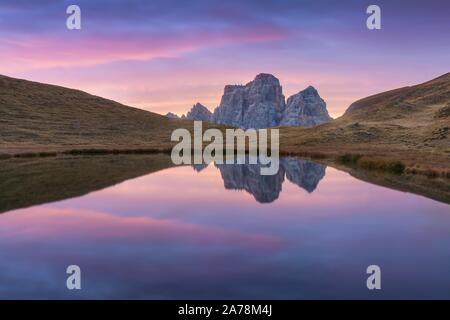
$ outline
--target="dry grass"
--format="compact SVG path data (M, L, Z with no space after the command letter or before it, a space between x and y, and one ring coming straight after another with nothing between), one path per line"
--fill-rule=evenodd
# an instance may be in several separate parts
M365 157L361 157L357 162L358 166L364 169L371 170L378 170L390 172L394 173L399 174L403 173L405 170L405 165L401 162L396 160L378 159L372 159Z
M87 94L80 91L0 76L0 160L11 157L53 156L57 153L80 154L140 154L160 152L168 152L174 144L169 140L173 130L183 127L192 132L193 122L185 120L174 120L146 111L125 106L116 102ZM325 159L329 162L337 161L343 154L354 154L364 156L363 167L380 168L391 167L387 163L399 162L405 166L405 173L446 176L450 165L450 138L447 111L450 104L450 73L439 78L417 86L402 88L363 99L354 103L345 115L329 123L312 128L280 128L280 154L293 155L317 159ZM222 131L226 127L204 123L204 129L219 127Z
M423 174L433 172L440 176L445 176L450 169L450 125L447 114L450 106L450 73L436 79L417 86L398 89L373 96L355 102L343 116L329 123L312 128L281 128L281 149L286 153L321 153L332 159L336 159L344 154L363 155L368 159L381 159L385 161L400 161L405 167L405 171ZM365 165L369 167L377 166L367 159ZM410 170L419 164L420 170Z
M126 106L110 100L91 95L81 91L55 86L0 76L0 153L15 154L19 153L58 152L76 149L113 149L117 150L126 149L156 149L163 150L171 147L170 137L173 130L182 127L192 130L193 122L185 120L173 120L154 113ZM205 129L212 125L204 124Z

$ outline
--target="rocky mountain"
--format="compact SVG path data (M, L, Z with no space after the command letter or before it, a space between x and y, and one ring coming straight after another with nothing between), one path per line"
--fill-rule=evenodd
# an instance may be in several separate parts
M196 121L202 121L211 122L212 120L212 114L206 107L199 103L196 103L186 115L186 119Z
M279 125L282 126L294 126L311 127L331 121L332 119L329 115L327 110L325 101L320 97L317 91L314 87L310 86L308 88L288 98L286 107Z
M327 122L333 119L328 114L325 101L319 95L316 89L311 86L304 90L290 97L286 103L279 80L274 75L262 73L255 77L255 79L245 85L226 85L219 106L215 109L213 114L204 106L198 103L188 112L186 118L190 120L208 121L213 123L222 124L245 129L250 128L267 128L279 126L295 126L310 127Z
M278 125L285 107L285 98L282 92L282 88L278 79L272 75L268 74L258 74L254 80L244 85L228 85L226 86L219 106L215 109L212 122L244 128L264 128L273 127Z

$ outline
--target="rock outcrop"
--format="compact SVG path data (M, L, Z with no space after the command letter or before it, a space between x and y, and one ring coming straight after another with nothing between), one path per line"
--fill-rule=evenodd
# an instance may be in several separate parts
M213 117L213 122L243 128L267 128L277 126L285 107L285 100L279 80L271 74L258 74L255 79L244 86L240 85L228 85L226 86L219 106L215 109Z
M319 95L317 91L314 87L311 86L288 98L286 107L279 125L282 126L295 126L310 127L329 122L331 118L328 113L325 102Z
M199 103L196 103L186 115L186 119L196 121L202 121L211 122L212 120L212 114L206 107Z
M316 89L311 86L304 90L288 98L286 103L279 80L274 75L262 73L255 77L255 79L245 85L229 85L225 86L223 95L219 106L215 109L213 114L204 106L198 103L189 111L185 118L190 120L205 121L246 129L251 128L259 129L280 126L297 126L310 127L327 122L333 119L328 114L325 101L319 95Z
M164 116L171 119L179 119L181 118L177 115L171 112L169 112Z

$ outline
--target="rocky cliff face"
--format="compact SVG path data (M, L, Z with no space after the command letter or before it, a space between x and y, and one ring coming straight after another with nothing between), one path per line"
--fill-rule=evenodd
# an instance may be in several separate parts
M327 122L331 120L327 110L325 101L320 97L317 91L314 87L310 86L308 88L288 98L286 107L279 125L282 126L293 126L312 127Z
M219 106L215 109L213 114L205 107L198 102L186 115L186 119L201 121L206 121L245 129L252 128L258 129L279 126L297 126L310 127L327 122L331 120L327 110L325 101L320 97L316 89L311 86L304 90L290 97L286 103L279 80L271 74L265 74L263 73L256 76L254 80L244 85L229 85L225 86L223 95Z
M279 80L271 74L258 74L255 79L244 86L238 85L230 85L226 86L220 104L214 112L213 118L213 122L243 128L267 128L277 126L285 107L285 100Z
M186 115L186 119L190 120L211 122L212 120L212 114L206 107L199 103L196 103Z

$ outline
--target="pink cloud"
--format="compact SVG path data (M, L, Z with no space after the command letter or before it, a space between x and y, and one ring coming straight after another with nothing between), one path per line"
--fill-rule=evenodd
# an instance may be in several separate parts
M225 30L197 30L193 32L167 32L131 34L124 33L108 35L95 35L84 33L82 29L79 34L67 33L67 36L59 35L42 36L38 38L27 36L11 39L4 38L0 44L0 67L3 71L12 72L43 68L87 66L125 60L149 60L160 57L174 57L184 53L204 48L232 44L265 42L280 39L287 36L286 30L277 26L265 25L261 25L248 28L229 27Z

